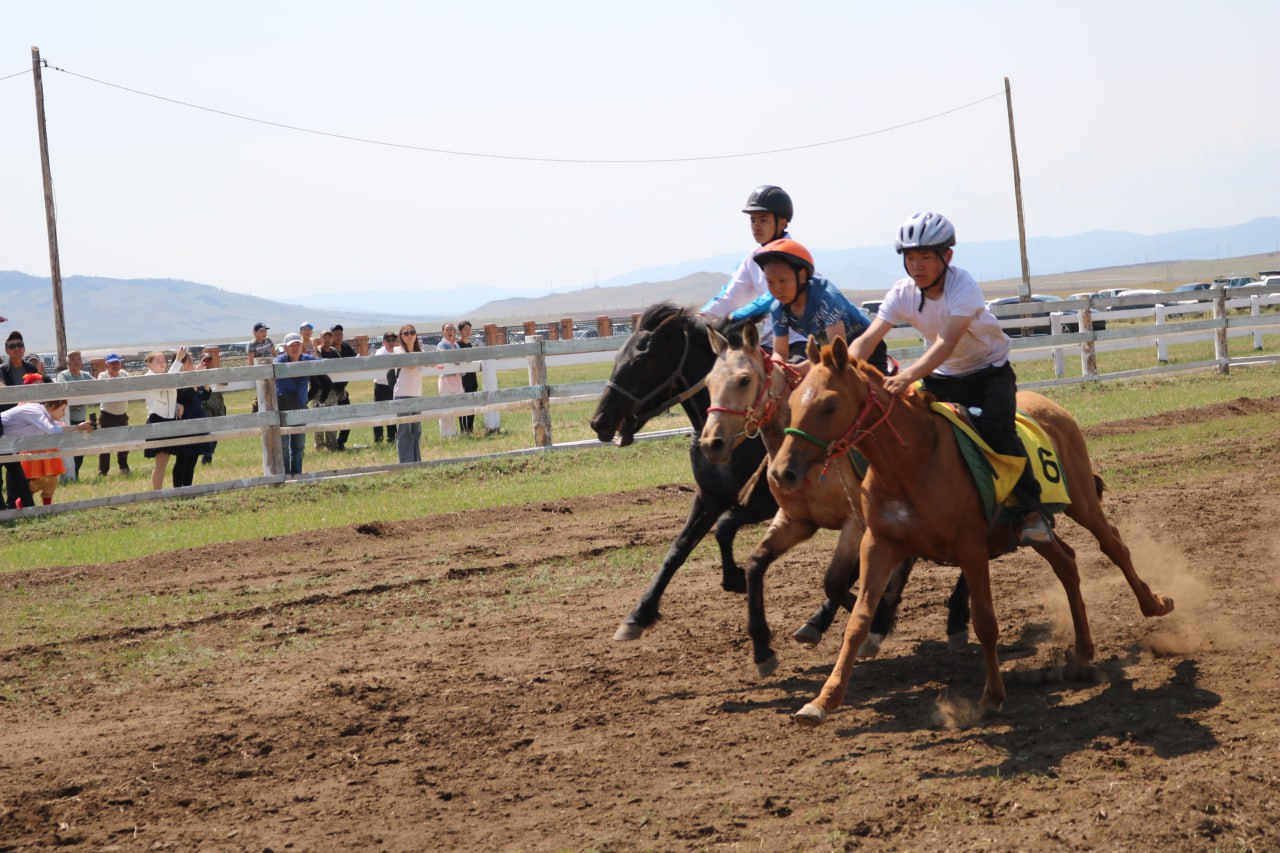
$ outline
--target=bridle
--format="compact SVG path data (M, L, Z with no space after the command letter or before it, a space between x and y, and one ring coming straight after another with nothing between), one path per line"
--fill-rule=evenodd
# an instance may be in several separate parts
M906 443L893 425L888 420L898 396L890 393L887 406L876 397L868 377L859 370L867 387L867 396L859 413L849 428L838 438L832 441L825 441L797 428L789 427L784 430L784 434L790 434L809 441L824 449L823 466L819 477L825 477L833 459L846 453L872 434L874 430L882 424L887 424L900 445L905 447ZM874 417L878 410L879 416L874 422L864 426L864 423Z
M788 391L794 390L802 379L800 373L791 365L779 362L762 353L764 378L755 401L746 410L737 410L719 406L709 406L706 412L744 416L744 425L742 435L749 439L753 439L757 437L761 428L768 424L777 410L781 397L773 395L771 379L775 364L784 371Z
M676 405L684 402L705 388L706 381L705 377L690 386L682 371L690 349L689 329L683 331L684 343L680 358L670 377L643 396L638 396L617 383L611 378L606 382L606 387L620 394L633 403L633 409L641 407L663 392L674 388L678 382L687 386L683 391L674 394L664 402L645 411L633 414L632 418L638 423L642 423Z

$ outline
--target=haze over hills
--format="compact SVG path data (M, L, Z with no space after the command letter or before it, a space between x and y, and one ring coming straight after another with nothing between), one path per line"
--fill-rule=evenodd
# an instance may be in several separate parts
M461 290L445 295L418 290L370 291L349 296L315 295L306 306L235 293L207 285L172 279L113 279L72 275L63 280L68 343L73 348L116 347L160 341L247 341L253 321L267 321L277 339L306 319L320 326L341 322L350 329L387 328L406 320L437 325L442 318L470 318L475 324L630 314L663 299L696 308L715 294L743 255L726 254L634 271L588 288L534 297L514 295L514 289L486 290L484 296L502 295L478 305L477 292ZM1280 268L1280 217L1266 217L1236 226L1145 235L1103 230L1064 238L1032 238L1027 242L1034 290L1057 293L1111 286L1164 288L1181 282ZM879 297L902 273L898 256L889 246L813 251L819 268L856 301ZM32 350L49 352L54 346L49 278L0 270L0 313L9 318L5 326L22 330ZM959 243L955 263L973 272L992 296L1013 293L1021 271L1016 240ZM357 300L356 309L339 306Z

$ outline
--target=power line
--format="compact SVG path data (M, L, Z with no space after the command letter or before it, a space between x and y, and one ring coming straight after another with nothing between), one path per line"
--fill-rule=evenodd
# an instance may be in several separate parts
M26 74L31 73L31 69L28 68L18 72L0 77L0 82L16 77Z
M1003 91L996 92L960 106L902 123L836 139L756 151L711 155L663 158L623 159L561 158L475 152L394 142L314 129L245 115L206 106L121 85L50 65L49 68L77 78L115 89L185 107L239 120L296 132L359 143L428 153L489 159L568 164L663 164L746 158L811 149L859 140L924 123L967 109L1003 95Z

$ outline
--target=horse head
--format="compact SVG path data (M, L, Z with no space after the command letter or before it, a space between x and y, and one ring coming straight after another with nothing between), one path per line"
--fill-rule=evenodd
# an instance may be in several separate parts
M661 303L646 310L635 330L617 354L611 376L590 423L599 440L608 443L618 434L620 446L630 445L636 434L649 419L686 398L681 395L696 387L709 367L712 356L703 336L695 331L701 322L685 310L668 303Z
M805 350L811 366L804 379L790 396L791 426L787 428L781 446L769 465L770 484L785 491L794 491L802 486L811 467L819 462L825 467L831 459L846 452L856 440L866 403L873 395L869 384L881 375L872 365L851 358L844 338L836 337L831 345L820 347L811 336Z
M754 324L748 324L740 329L729 330L728 336L713 328L707 328L708 341L717 358L706 380L711 402L699 442L700 449L712 464L725 464L734 450L745 438L754 438L765 416L766 397L770 379L768 356L760 349L758 332Z

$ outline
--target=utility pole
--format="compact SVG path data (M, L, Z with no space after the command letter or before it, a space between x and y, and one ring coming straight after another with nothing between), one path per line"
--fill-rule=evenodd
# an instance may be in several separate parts
M1023 208L1020 183L1020 172L1016 144L1010 82L1008 77L1004 77L1004 83L1006 98L1013 169L1014 186L1018 224L1022 277L1022 282L1019 288L1019 302L1029 302L1031 294L1029 265L1027 254Z
M57 362L59 369L65 369L67 362L67 350L62 292L62 284L56 226L56 217L48 149L41 68L42 64L38 46L32 46L32 56L38 129L48 237L57 353Z

